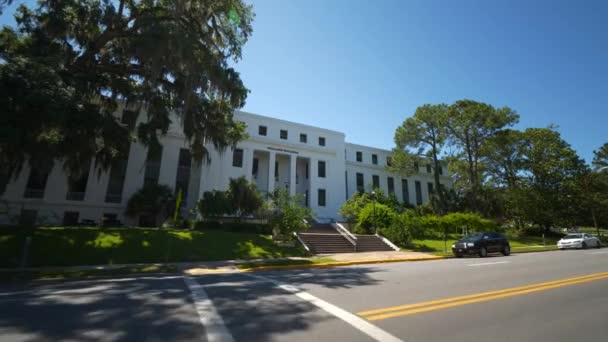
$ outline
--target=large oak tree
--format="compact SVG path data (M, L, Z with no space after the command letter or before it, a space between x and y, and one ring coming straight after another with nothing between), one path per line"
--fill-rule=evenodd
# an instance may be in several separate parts
M18 173L23 164L28 160L34 167L60 160L70 174L79 174L90 159L94 160L99 170L109 167L113 161L126 156L130 142L136 141L157 147L159 137L166 133L172 120L176 118L181 122L193 156L198 161L206 160L210 144L220 149L231 146L244 137L244 126L233 120L233 112L244 105L248 91L231 63L240 60L242 47L251 35L252 9L241 0L213 0L197 1L175 0L43 0L34 9L21 5L16 12L17 28L4 27L0 33L0 178L5 179ZM123 105L134 115L121 116Z

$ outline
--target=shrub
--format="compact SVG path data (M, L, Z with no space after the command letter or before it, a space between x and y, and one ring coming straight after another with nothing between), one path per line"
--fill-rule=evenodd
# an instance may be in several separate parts
M358 216L357 224L355 227L355 233L364 234L375 234L374 227L379 230L390 226L392 222L393 218L396 214L395 210L386 205L378 203L367 203Z
M393 215L391 222L389 226L380 228L379 233L397 245L401 246L405 246L413 239L412 232L417 223L415 218L408 213L402 213Z
M301 200L301 196L290 196L286 190L280 189L273 194L272 199L276 208L274 215L270 218L269 223L273 233L274 238L289 240L293 238L293 232L305 230L309 228L309 224L305 221L312 217L311 209L300 205Z
M235 232L244 233L272 234L271 226L267 224L262 224L243 222L231 222L209 221L197 221L192 224L194 229L201 230L219 230Z
M230 212L234 214L238 217L246 216L252 214L262 206L263 202L262 198L257 189L254 183L247 181L245 177L241 177L234 179L230 179L228 192L227 196L230 204Z
M151 184L143 187L133 194L128 201L125 213L127 216L134 217L141 215L149 215L153 217L156 222L163 221L168 217L173 206L172 189L165 185Z
M221 191L214 190L211 192L208 191L203 193L203 198L198 201L197 207L199 212L202 217L209 218L216 218L231 213L231 206L227 196L225 192Z

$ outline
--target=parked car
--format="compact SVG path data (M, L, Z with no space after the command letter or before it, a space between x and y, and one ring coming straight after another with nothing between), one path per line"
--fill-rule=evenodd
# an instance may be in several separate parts
M576 248L585 249L589 247L601 248L601 242L598 238L586 233L572 233L567 235L561 239L557 243L557 247L561 250L569 248Z
M453 254L457 257L461 257L464 255L478 255L481 257L486 257L490 253L501 253L507 257L510 253L510 245L505 236L499 233L491 232L480 232L468 236L458 241L452 245Z

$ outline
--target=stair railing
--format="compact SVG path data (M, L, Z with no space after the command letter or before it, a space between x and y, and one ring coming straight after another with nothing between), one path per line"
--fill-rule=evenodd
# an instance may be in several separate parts
M332 227L352 244L355 252L357 252L357 237L349 231L343 226L339 223L335 222L332 222L331 225Z

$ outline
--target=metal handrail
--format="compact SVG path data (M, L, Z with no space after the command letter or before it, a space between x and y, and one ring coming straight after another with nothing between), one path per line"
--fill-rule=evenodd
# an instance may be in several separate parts
M349 241L353 246L355 251L357 251L357 240L356 236L355 236L338 223L333 222L335 223L331 223L331 225L338 233Z

